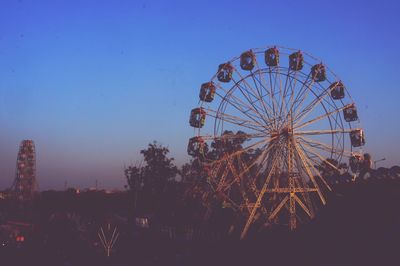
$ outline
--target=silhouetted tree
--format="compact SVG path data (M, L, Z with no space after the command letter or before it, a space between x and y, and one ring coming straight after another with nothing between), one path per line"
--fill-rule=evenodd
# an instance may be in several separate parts
M196 210L194 217L198 219L203 219L206 212L211 208L216 215L215 217L226 211L221 204L223 200L223 192L213 190L208 182L215 182L215 180L209 180L225 175L225 180L234 180L234 173L231 169L225 173L227 169L235 168L237 173L244 172L244 165L248 165L256 159L261 152L259 149L246 149L246 151L238 152L243 150L244 143L249 140L247 134L242 131L235 132L227 130L218 137L213 139L209 146L200 153L194 153L193 158L190 162L182 166L181 173L183 179L186 183L185 203L190 206L192 210ZM229 197L234 199L242 197L242 195L236 187L236 183L230 191ZM243 183L248 182L247 176L254 176L253 172L257 169L257 165L253 164L252 168L245 170L250 172L242 178ZM219 162L218 167L214 167L216 162Z
M175 178L178 173L178 169L173 162L174 158L168 158L169 149L155 142L149 144L147 148L140 151L144 158L143 165L137 166L131 166L125 169L125 176L127 179L128 187L133 193L135 205L139 200L139 198L154 207L160 200L167 187L167 183L175 180Z
M333 182L340 182L349 179L349 175L347 171L348 167L349 166L345 163L340 163L336 160L331 158L327 158L318 165L315 165L315 167L325 179L332 183Z
M191 162L183 164L179 172L182 178L182 181L188 183L192 183L197 182L203 179L202 177L204 176L204 171L202 171L202 166L200 160L196 158L191 160L189 161Z
M140 164L139 166L130 166L124 170L125 177L127 178L127 184L125 187L130 189L130 190L132 194L134 204L134 208L136 209L138 202L139 194L144 185L143 180L144 182L144 169L143 169Z
M145 157L144 158L145 165L143 169L144 181L144 186L152 187L156 192L160 192L164 189L167 182L170 181L174 181L178 171L177 167L173 163L174 158L168 158L169 149L160 145L155 141L149 144L147 149L141 150L141 154Z
M314 166L318 169L322 176L329 179L340 174L340 171L338 170L340 166L338 161L334 159L330 158L327 158L318 165Z
M227 130L223 132L222 136L214 140L211 144L211 148L212 148L207 155L211 159L216 159L220 158L225 154L234 152L239 150L243 148L242 146L244 142L248 139L246 133L242 131L237 131L237 133Z

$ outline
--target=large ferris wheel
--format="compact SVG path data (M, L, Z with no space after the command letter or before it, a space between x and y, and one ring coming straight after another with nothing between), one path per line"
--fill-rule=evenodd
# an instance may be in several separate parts
M251 225L255 223L264 224L282 223L289 225L290 229L295 229L299 221L313 218L319 205L326 205L326 194L331 188L320 168L323 164L336 170L345 158L349 159L352 166L360 157L360 152L354 149L365 145L364 131L358 127L359 121L356 107L344 83L325 65L317 58L298 50L274 46L260 49L252 49L219 66L217 72L210 81L201 85L199 106L191 111L189 124L195 128L195 136L189 140L188 153L199 158L207 172L207 179L211 190L224 204L245 217L241 231L241 238L246 235Z

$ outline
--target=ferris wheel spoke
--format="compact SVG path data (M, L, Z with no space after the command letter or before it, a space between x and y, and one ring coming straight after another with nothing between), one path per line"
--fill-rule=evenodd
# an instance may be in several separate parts
M260 102L261 106L263 103L263 102L260 95L256 89L247 82L246 78L243 77L240 73L240 72L235 69L234 68L235 74L236 72L240 79L239 81L236 81L233 77L232 80L238 88L239 88L243 95L250 104L255 105L256 102ZM258 105L258 108L254 108L259 112L260 112L259 107L262 111L262 107ZM243 88L242 84L245 85ZM264 108L266 108L265 105ZM258 114L261 115L261 113ZM245 91L246 93L243 92Z
M315 170L317 174L324 184L329 190L330 191L332 191L332 188L331 187L325 179L317 169ZM310 158L308 158L310 162L310 164L314 163L313 169L314 168L316 167L314 166L321 162L318 161ZM303 151L306 152L306 151L302 146Z
M257 120L261 118L262 121L267 124L271 124L267 121L264 119L266 118L261 116L259 112L253 104L249 100L245 94L241 90L241 94L245 97L247 102L250 103L250 105L249 105L241 99L240 98L235 96L232 90L225 90L222 86L217 83L217 88L218 88L225 93L225 96L223 96L218 93L215 93L223 100L225 100L229 102L226 98L232 99L239 109L248 116L252 116L252 120ZM245 110L241 109L245 107ZM253 113L250 115L250 111ZM238 86L236 87L240 90Z
M310 146L327 152L336 154L340 156L344 155L345 156L350 157L352 154L352 152L347 150L334 148L334 147L328 144L311 139L304 136L300 136L302 137L298 137L297 140L304 142Z
M245 170L240 173L239 176L242 178L243 175L249 172L250 169L254 167L257 163L261 166L259 167L258 168L256 173L252 174L255 178L256 177L260 175L263 168L262 169L262 164L263 165L268 158L268 153L271 149L271 146L270 146L265 150L256 158L253 161L249 166L247 166L242 163L242 166ZM253 181L249 180L251 186L253 191L257 198L260 193L255 184L255 180L253 177ZM260 159L261 157L261 161Z
M253 111L255 115L259 115L256 109L254 109L254 106L250 105L249 105L244 101L238 97L235 96L232 90L233 89L227 90L220 85L221 84L216 83L217 88L221 90L224 94L225 92L225 96L220 95L222 94L216 93L222 100L224 100L229 97L229 98L233 99L235 103L239 106L244 107L245 109ZM247 98L246 101L248 102ZM245 94L244 96L246 97Z
M229 189L230 188L225 185L225 179L229 172L227 167L226 170L224 173L224 176L222 180L222 177L215 192L219 193L224 199L225 200L229 202L235 209L240 209L240 205L239 207L229 196L224 193L227 189Z
M318 166L322 163L320 159L316 156L311 153L305 148L304 147L302 143L299 143L299 145L302 149L303 151L307 156L307 157L312 164L313 162L314 168L317 164Z
M299 120L300 121L305 117L311 112L313 111L315 107L322 103L322 101L324 101L326 96L329 95L330 89L328 88L326 88L320 95L316 96L316 98L312 101L301 111L296 115L295 120Z
M214 192L218 192L221 188L223 184L228 173L228 170L225 166L224 168L225 165L221 163L221 164L218 165L214 171L210 173L209 179L209 183L213 189ZM218 179L216 178L217 176L218 178Z
M269 119L273 119L275 112L275 107L274 103L272 99L271 92L268 92L267 88L265 88L265 85L261 82L259 78L257 78L255 72L253 72L252 78L254 83L256 87L260 97L260 102L261 100L264 107L265 105L264 109ZM272 107L268 102L264 101L264 100L266 96L270 96L271 97L271 101ZM267 92L263 94L261 88ZM261 75L259 71L258 72L259 77ZM269 116L272 115L272 118ZM260 87L261 89L257 89ZM257 84L258 82L258 86Z
M207 182L212 186L210 187L214 188L213 186L213 182L211 182L216 180L210 178L219 174L216 173L219 173L221 168L222 168L222 163L220 162L217 163L213 163L213 168L208 172L207 173Z
M302 143L302 147L309 152L317 156L321 161L321 162L325 162L326 163L338 171L340 171L340 169L336 166L332 164L327 160L325 159L327 158L323 158L319 153L314 150L314 148L309 145L305 143Z
M282 79L281 68L279 67L277 67L275 73L276 73L274 81L274 86L273 90L274 98L277 93L278 89L279 91L279 96L282 97ZM279 77L279 79L278 81L276 77ZM279 105L277 100L277 105ZM278 106L275 108L278 109ZM271 69L270 66L269 69ZM278 112L277 109L276 112ZM278 114L281 115L281 114L282 113ZM278 86L277 84L278 82Z
M296 131L292 134L297 135L321 135L328 134L345 133L350 133L351 131L351 129L339 129L335 130L316 130L300 131Z
M266 134L264 133L255 133L249 134L245 133L243 134L224 134L220 136L208 135L198 135L202 140L207 141L221 140L232 139L237 139L246 138L246 140L251 139L264 138L265 140Z
M291 81L290 85L291 91L291 95L287 104L289 107L286 114L282 124L289 122L292 124L294 120L294 111L295 111L294 107L296 103L300 100L299 97L303 96L301 99L302 102L308 94L310 87L313 83L313 80L309 81L311 74L308 74L306 80L304 81L299 81L300 84L301 82L301 86L299 90L296 90L296 86L298 82L298 78L297 76L299 71L295 71L295 76L290 78L295 81L293 87ZM295 94L295 91L299 91L298 92L295 98ZM289 118L292 121L288 121Z
M284 122L286 122L286 118L287 120L289 117L289 115L291 120L292 118L292 106L293 104L295 91L297 83L297 79L298 71L295 71L294 77L291 77L292 80L294 80L294 82L293 86L290 86L291 90L291 95L289 99L288 106L290 106L290 108L288 110L289 113L286 114ZM290 112L290 115L289 114Z
M240 185L241 178L238 174L236 170L235 170L233 166L229 161L229 164L231 171L235 178L228 185L228 187L230 187L235 183L237 183L237 185L246 204L245 207L246 207L248 212L252 211L251 210L249 204L249 200L246 192L244 191L246 190L241 189L241 183ZM240 157L237 159L240 160Z
M257 170L256 173L253 174L254 177L258 177L260 175L263 168L262 166L266 161L268 158L272 158L270 157L268 152L272 149L272 145L267 148L267 151L263 152L260 156L253 161L252 166L256 165L257 161L261 158L261 160L258 164L260 165ZM250 180L250 186L253 191L253 192L257 198L260 194L260 190L257 187L255 183L256 178L252 178L254 179ZM245 166L244 167L245 169Z
M257 210L259 207L263 197L266 192L267 187L269 183L273 173L274 172L277 161L277 157L275 157L272 164L271 168L267 176L263 186L254 206L252 210L244 228L241 234L241 239L243 239L246 235L249 228L252 223Z
M261 132L265 132L265 129L262 124L252 121L246 120L242 118L224 113L218 112L211 109L206 109L208 115L216 119L219 119L229 123L248 128L257 131Z
M282 104L285 107L281 109L280 115L281 121L280 126L284 125L289 117L291 111L289 107L290 105L291 100L294 94L294 89L296 86L297 80L296 76L298 71L294 71L295 75L293 78L290 73L291 73L290 69L288 69L287 77L288 77L283 93ZM288 94L290 90L291 92L290 96L288 99Z
M260 98L257 96L256 96L251 92L242 86L240 83L233 80L234 81L236 86L250 105L251 105L256 112L258 116L267 123L269 123L270 119L269 114L271 112L265 112L265 115L263 115L263 111L261 106L257 105L258 102L260 102Z
M279 65L279 61L276 67L271 68L269 65L268 68L269 84L271 88L271 94L275 97L279 88L280 91L282 87L281 72L281 68ZM280 105L276 102L277 103L277 107Z
M272 107L268 102L264 101L264 97L268 95L272 98L271 94L265 86L262 81L262 76L260 71L259 68L256 72L251 71L251 77L256 88L258 96L259 96L258 99L260 101L264 108L264 110L267 114L268 116L271 111L274 113L274 105L272 101ZM257 73L259 77L258 79L257 77ZM265 91L265 93L262 92ZM258 68L258 63L257 66ZM258 86L257 84L258 82Z
M288 92L290 84L292 81L292 79L290 79L290 71L288 68L286 75L285 83L284 86L282 86L280 85L279 91L280 89L280 102L281 102L279 110L279 116L280 120L282 120L282 119L288 111L286 103L287 92ZM282 121L278 125L279 128L283 123L283 121Z
M228 185L229 187L233 185L235 183L240 183L241 178L238 173L234 166L233 167L232 163L230 159L228 162L228 165L232 173L234 178L232 180ZM237 160L239 160L240 157L238 156Z
M286 75L285 74L286 78L285 81L284 86L282 86L282 82L280 82L279 91L280 98L281 102L279 113L279 117L282 118L284 114L288 112L287 109L287 107L285 103L285 99L287 94L286 94L288 83L288 81L291 82L290 78L289 80L289 75L290 71L288 68L288 71Z
M306 172L308 176L312 182L314 186L317 190L317 194L319 195L320 199L325 206L326 202L326 201L320 189L318 184L315 179L313 174L309 167L308 163L306 161L305 156L302 152L298 146L296 142L293 142L295 149L295 150L299 156Z
M238 159L242 168L244 169L248 167L247 166L244 161L240 159L240 156ZM250 178L252 179L247 180L247 182L250 182L250 187L254 186L254 187L255 189L254 179L255 178ZM259 173L261 168L259 167L257 171L254 175L254 176L258 176ZM262 158L262 159L260 163L261 165L264 162L266 155ZM254 161L257 161L259 158L258 158ZM253 190L255 191L257 189ZM261 156L262 156L261 154L260 158ZM252 181L253 179L253 183Z
M305 141L304 139L302 140L310 146L331 154L335 154L339 156L341 156L343 151L332 148L332 146L328 145L324 146L326 145L318 143L312 142L310 144L310 141Z
M272 127L275 125L274 113L270 110L273 110L273 107L272 107L265 101L264 100L267 95L268 97L268 94L266 94L262 95L261 92L256 84L256 80L257 80L253 75L252 78L256 87L257 87L257 91L260 91L259 95L261 100L257 99L254 101L255 105L258 101L261 101L263 106L263 110L267 117L268 121L267 123Z
M253 88L249 82L247 82L246 78L242 76L240 72L235 68L234 69L235 73L239 76L240 80L237 82L236 80L232 78L235 84L239 84L241 83L245 84L248 89L251 90L251 94L248 90L246 90L249 94L250 95L256 99L258 99L260 102L261 104L262 100L260 97L259 99L260 95L258 92L255 88Z
M274 100L274 93L272 85L272 83L271 82L268 87L268 84L268 83L264 76L258 63L258 61L256 61L257 67L257 71L255 71L258 75L259 78L258 81L262 87L265 91L265 92L270 94L271 100ZM275 109L276 105L274 105L274 101L272 101L273 105L272 105ZM271 71L267 72L270 73L271 73ZM269 89L267 88L269 87ZM270 67L269 68L270 70Z
M221 159L214 161L214 165L216 163L220 163L220 162L232 157L237 156L250 150L255 148L255 147L259 145L264 144L263 146L267 145L270 141L276 138L277 137L272 137L268 139L264 139L254 143L248 146L230 154L225 154Z
M276 113L277 105L275 97L275 90L274 92L272 86L272 82L270 79L270 83L269 90L266 88L268 88L268 84L261 70L260 66L258 65L258 61L256 61L257 66L258 70L256 72L258 73L259 79L256 78L260 85L266 92L267 94L268 92L271 99L273 113L272 114L275 119ZM269 73L270 75L270 70ZM271 76L270 77L271 79Z
M332 190L330 186L322 175L321 175L319 170L315 168L315 167L312 161L316 162L315 161L308 157L306 153L304 148L303 147L299 142L298 145L302 151L301 152L303 153L304 157L303 157L308 164L314 171L320 179L329 190L329 191L333 191Z
M225 182L225 180L229 172L228 166L227 168L226 166L219 180L218 179L218 183L215 191L217 192L221 191L222 188ZM226 162L228 163L230 159L229 158ZM217 174L218 176L218 171Z
M252 100L249 92L245 90L239 85L237 86L239 90L248 102L253 108L254 111L255 109L256 115L258 115L266 124L270 124L271 123L268 112L265 113L266 117L261 113L263 112L258 109L262 107L257 106L257 101L258 103L259 99ZM246 93L244 92L246 91Z
M334 110L330 112L324 114L308 121L300 125L297 124L301 121L297 121L293 126L293 129L296 130L297 130L304 127L314 123L328 117L341 111L342 111L352 105L346 105L342 107Z
M261 117L257 116L253 116L255 115L248 111L252 111L252 109L243 110L241 105L236 102L237 101L233 102L230 98L232 97L226 97L222 99L224 100L231 105L237 110L243 114L247 117L254 122L258 124L261 124L266 123L267 125L269 124L265 121L261 121L257 120Z
M254 166L258 163L262 164L264 162L268 155L268 153L271 149L272 146L270 146L266 149L258 156L247 166L246 166L242 172L240 172L239 177L242 178L244 174L249 172L253 167ZM261 167L259 167L255 175L256 177L259 173L260 175ZM261 162L260 160L261 157Z
M314 81L312 78L310 83L309 80L309 79L311 75L310 73L307 77L307 80L303 83L301 88L298 94L292 104L291 109L293 109L294 113L295 113L294 117L296 116L297 110L299 110L301 107L303 103L308 96L310 92L311 90L312 92L312 87L314 83ZM303 89L304 87L304 91Z
M253 133L249 134L245 133L243 134L223 134L222 136L216 137L210 136L211 139L216 140L236 139L240 139L245 138L245 140L255 139L259 138L263 138L265 141L266 135L265 133Z
M255 83L256 89L253 88L253 86L251 86L236 68L234 70L240 78L241 80L239 81L243 81L243 82L252 92L253 97L259 100L265 111L268 115L271 112L270 107L266 106L266 104L263 100L261 95L263 94L258 90L258 88ZM251 75L252 78L254 78L254 75Z
M301 86L295 98L294 96L294 92L292 95L292 100L290 105L290 109L294 110L294 107L297 102L300 101L305 100L303 99L307 96L307 92L309 92L311 85L312 87L313 81L313 80L310 81L309 79L311 74L308 74L306 80L301 82ZM295 76L296 81L297 83L297 79ZM297 74L297 71L296 72Z
M270 95L273 92L269 92L267 88L262 83L259 78L258 79L256 75L252 76L252 77L255 83L257 81L259 84L266 92L265 94L261 95L261 99L264 101L268 108L269 109L264 111L266 112L270 124L276 127L277 115L278 104L274 102L276 102L276 101L275 97ZM269 103L267 102L263 100L267 97L265 96L270 96L272 102L270 105ZM259 76L261 75L261 71L258 71ZM259 100L257 99L254 103L258 102ZM256 74L256 72L252 72L255 74ZM272 108L271 105L272 104Z
M226 184L225 183L227 173L223 175L224 179L220 181L219 189L218 191L224 190L223 188L227 188L225 190L227 190L234 182L240 183L240 180L242 180L245 173L248 173L251 168L257 163L260 157L263 157L261 163L265 160L268 149L267 149L255 159L253 161L249 166L247 166L242 163L242 167L245 169L242 172L238 173L234 168L234 167L231 162L231 159L227 159L226 161L230 168L232 173L233 174L235 178L230 183ZM245 193L244 197L246 197L246 203L247 201L246 207L246 209L247 207L249 214L251 210L249 200L246 193L244 192ZM255 175L256 177L260 172L260 167ZM263 206L261 211L266 212L265 208ZM240 160L240 156L238 156L238 160Z

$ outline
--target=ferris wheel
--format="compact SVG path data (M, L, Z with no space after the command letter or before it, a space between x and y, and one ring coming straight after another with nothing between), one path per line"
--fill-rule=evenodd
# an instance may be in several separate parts
M243 238L253 224L287 224L291 230L296 229L298 223L313 218L318 207L326 204L326 194L331 188L321 169L323 165L338 170L340 163L349 160L350 166L354 166L361 157L359 149L365 144L364 131L360 128L356 106L343 82L325 65L318 59L302 51L283 47L273 46L249 50L227 62L219 65L216 73L211 80L200 85L199 106L191 111L189 122L194 129L196 135L189 140L188 153L201 159L207 172L207 180L211 190L225 207L229 207L244 217L240 231Z
M16 171L16 175L11 189L14 193L17 199L23 201L32 199L36 190L37 190L38 186L36 179L36 159L35 146L33 140L23 140L20 145L18 154L17 158Z

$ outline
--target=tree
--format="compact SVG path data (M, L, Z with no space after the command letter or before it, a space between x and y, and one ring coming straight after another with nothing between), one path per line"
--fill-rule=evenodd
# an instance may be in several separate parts
M144 156L145 165L143 169L144 173L144 186L152 187L156 192L160 192L164 189L167 182L170 181L174 181L178 171L177 167L173 163L174 158L168 158L169 149L160 145L155 141L149 144L147 149L143 150L142 149L140 153Z
M345 173L348 168L347 164L345 163L340 163L335 159L331 158L327 158L318 165L314 165L314 166L320 173L323 177L331 182L336 182L340 180L338 179L344 178L348 175L344 175L344 171L345 171Z
M337 160L330 158L328 158L323 161L322 161L320 165L316 165L316 167L320 172L322 176L329 179L340 174L339 167L339 163Z
M168 158L169 149L155 142L149 144L147 148L140 151L144 158L143 165L135 166L131 166L125 169L125 174L129 188L134 195L135 207L139 198L150 204L152 203L156 203L160 200L168 182L174 181L178 171L177 167L173 164L174 158Z
M186 183L202 183L206 182L207 174L208 174L206 165L198 158L195 158L190 160L190 162L183 164L179 172L182 178L182 181Z
M220 159L223 155L232 153L236 151L240 150L243 148L242 146L245 141L248 140L246 133L242 131L237 131L236 135L233 131L225 130L221 136L220 138L216 138L211 144L211 150L208 154L208 157L213 160Z
M194 190L203 191L207 191L208 189L207 178L209 174L209 166L207 162L215 161L220 159L224 156L232 153L242 149L243 143L247 140L247 136L245 132L241 131L237 131L236 135L233 131L225 130L219 138L215 138L211 143L211 150L205 142L202 154L195 153L189 163L184 164L180 170L180 174L184 182L190 183L194 186ZM243 160L247 156L248 158L251 154L249 153L242 153ZM202 186L204 188L199 190Z
M134 207L136 210L137 204L137 203L140 191L143 187L144 185L143 180L144 182L144 173L143 169L141 165L137 166L130 166L124 170L125 177L127 178L127 184L125 187L130 189L132 193L134 203Z

